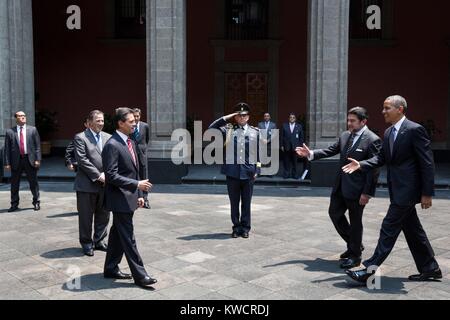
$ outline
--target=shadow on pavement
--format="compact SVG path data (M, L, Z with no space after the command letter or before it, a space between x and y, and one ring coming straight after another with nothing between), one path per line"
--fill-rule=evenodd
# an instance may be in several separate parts
M201 234L186 236L177 238L177 239L182 240L188 241L201 240L226 240L231 238L229 233L217 233L215 234Z

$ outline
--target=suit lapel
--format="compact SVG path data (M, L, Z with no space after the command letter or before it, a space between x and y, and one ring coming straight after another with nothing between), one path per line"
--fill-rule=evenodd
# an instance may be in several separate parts
M13 129L14 136L13 134L13 136L16 142L18 147L20 147L20 142L18 136L18 126L15 126Z
M86 129L86 135L89 141L95 146L95 150L101 155L101 153L97 145L97 141L90 129Z
M135 154L136 163L134 163L133 159L130 153L127 145L125 141L116 133L115 132L116 138L122 146L123 147L123 151L126 153L129 160L135 168L136 170L137 168L137 162L138 160L136 152L136 148L134 144L133 145L133 140L131 140L134 156Z
M350 136L351 135L349 131L346 131L344 136L343 137L341 145L341 154L346 155L346 151Z
M30 127L26 126L26 138L25 136L26 142L26 148L25 152L29 153L31 152L31 148L30 148L32 144L31 145L31 140L32 140Z
M401 142L403 139L405 132L407 132L408 128L407 127L407 123L408 119L405 119L405 120L402 124L395 140L393 148L392 157L393 158L396 154L401 143Z

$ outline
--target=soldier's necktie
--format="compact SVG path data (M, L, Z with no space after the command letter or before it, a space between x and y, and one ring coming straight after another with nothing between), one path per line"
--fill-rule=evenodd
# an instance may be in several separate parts
M353 132L350 137L348 142L348 146L346 152L347 156L348 155L353 147L354 140L356 136Z
M136 159L134 151L132 145L131 140L129 137L127 140L128 149L135 165L137 164L136 161Z
M389 138L389 144L391 156L393 153L393 147L395 142L395 138L396 128L393 126L390 133Z
M23 132L23 128L21 125L20 130L20 137L19 142L20 150L20 154L21 156L25 155L24 139Z

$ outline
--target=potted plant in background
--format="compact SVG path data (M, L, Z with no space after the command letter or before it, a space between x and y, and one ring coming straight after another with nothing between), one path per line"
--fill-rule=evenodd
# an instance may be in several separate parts
M36 112L36 127L38 131L41 138L41 151L42 155L50 155L52 146L51 142L50 137L53 132L57 131L58 127L57 119L56 118L57 112L53 112L46 110L40 110Z

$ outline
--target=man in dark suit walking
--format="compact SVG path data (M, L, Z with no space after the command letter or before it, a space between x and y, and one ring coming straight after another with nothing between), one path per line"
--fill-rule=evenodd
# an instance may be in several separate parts
M8 212L13 212L18 210L20 181L22 172L25 172L33 195L33 204L35 212L40 210L40 197L37 173L40 167L41 161L40 136L36 128L32 126L27 125L26 114L22 111L18 111L15 115L17 126L7 130L5 137L4 158L5 170L11 170L11 206Z
M289 123L284 123L281 132L281 148L283 152L283 158L284 172L283 177L286 179L291 177L295 179L299 179L301 174L300 169L298 163L298 157L296 152L296 148L302 146L304 142L304 138L303 129L301 124L297 123L295 114L291 113L289 116Z
M225 139L225 160L221 170L222 174L226 175L228 194L230 199L232 227L232 239L241 236L248 239L251 228L251 201L253 193L254 182L261 171L261 164L259 161L259 133L258 129L248 125L250 108L247 103L238 103L235 107L235 113L223 117L218 119L211 124L209 128L219 129ZM237 124L233 126L231 123L227 124L231 119L235 120ZM240 204L242 200L241 211L240 215Z
M141 110L138 108L134 108L133 111L136 122L135 130L132 137L136 143L138 156L139 160L139 167L140 179L143 180L148 179L148 172L147 168L148 164L147 151L147 147L150 140L150 130L149 125L141 120ZM144 208L149 209L151 208L149 203L148 196L148 192L143 192L144 202Z
M106 239L110 213L103 208L105 175L103 171L102 157L101 153L107 141L110 139L111 135L102 131L104 126L104 113L98 110L95 110L89 113L88 121L89 127L83 132L76 135L74 139L75 157L78 167L75 181L74 188L77 193L77 207L79 215L79 240L85 255L90 256L94 256L94 250L107 251L107 246L104 240ZM94 235L92 235L92 224L94 221Z
M331 196L329 210L329 215L338 233L347 244L347 251L341 254L340 258L345 260L341 263L341 268L349 269L360 265L363 247L362 243L363 229L362 217L365 206L375 194L376 187L379 174L379 170L375 169L367 172L359 172L354 175L346 175L339 168ZM307 158L311 161L334 156L340 153L340 168L348 163L348 157L360 160L369 159L378 154L381 147L381 140L378 136L368 129L367 125L368 115L366 109L359 107L355 107L348 111L347 120L348 130L343 133L335 144L326 149L318 150L311 150L305 145L296 149L299 156ZM350 223L348 221L345 214L348 209L349 213Z
M430 243L417 215L416 204L421 203L422 210L432 207L432 197L434 193L434 164L432 151L430 147L430 140L426 131L422 126L405 118L407 103L403 97L396 95L387 98L383 104L383 113L386 123L392 124L385 132L381 152L370 159L360 162L355 159L348 159L352 162L343 167L343 171L350 174L360 169L365 171L386 165L388 186L391 203L386 216L383 221L377 246L372 257L363 262L363 268L358 270L347 270L347 274L353 279L361 283L365 283L372 273L366 269L370 267L378 268L390 254L401 231L403 232L419 273L408 277L413 281L424 281L443 278Z
M113 224L110 231L107 253L104 268L104 277L118 279L134 279L135 284L144 288L150 288L157 280L149 276L146 271L141 257L138 251L134 234L133 217L135 210L144 206L143 191L149 191L152 186L148 180L139 180L139 164L135 144L130 137L135 129L135 120L132 109L127 108L117 108L114 120L117 129L106 144L102 152L103 166L105 173L105 201L106 209L113 212ZM118 268L124 253L133 276L121 272Z

